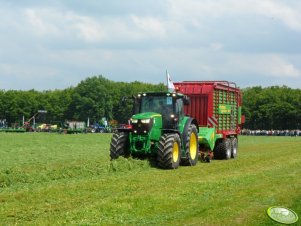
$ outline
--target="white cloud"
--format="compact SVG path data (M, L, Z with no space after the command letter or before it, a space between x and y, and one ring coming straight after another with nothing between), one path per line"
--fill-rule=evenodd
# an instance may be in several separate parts
M301 70L299 69L293 64L289 62L282 56L274 54L230 54L226 55L228 59L226 64L224 66L228 72L232 71L238 74L252 74L260 79L260 77L267 77L272 79L275 78L280 78L289 79L301 79Z
M58 26L50 21L50 22L46 20L57 18L57 19L61 19L63 18L59 18L57 13L53 10L49 10L37 9L28 8L24 10L25 17L28 21L31 26L33 32L39 35L57 35L61 32Z
M279 56L273 55L271 56L266 58L265 61L265 66L263 72L266 74L270 74L275 77L295 78L301 78L301 70L295 67L292 63L288 62L284 59Z
M87 16L81 16L69 11L58 11L50 8L26 8L25 11L25 15L28 21L31 26L31 30L36 34L45 38L57 37L60 38L78 37L78 38L88 42L94 42L103 40L105 36L102 32L101 26L94 19Z
M219 51L222 50L222 49L224 45L221 43L210 43L210 45L211 49L215 51Z
M139 29L143 34L141 35L145 36L158 37L163 37L166 35L166 31L164 26L162 22L159 20L155 18L151 17L140 17L133 15L132 14L131 18L134 23L134 24L136 27L136 29Z
M133 15L128 15L123 18L119 17L94 17L77 14L71 11L60 11L50 8L27 8L24 12L26 18L31 27L31 31L37 35L47 37L47 36L65 38L72 37L76 37L86 42L112 42L116 41L119 42L139 40L146 40L150 38L164 38L166 31L163 23L157 18L148 16L144 17Z
M274 19L278 19L292 30L301 31L301 15L300 10L301 10L300 6L295 8L291 5L284 4L280 2L268 0L262 1L258 0L258 2L254 5L258 5L255 9L258 13Z
M3 77L3 75L8 76L12 75L14 71L13 68L13 66L9 64L2 64L4 63L0 64L0 72L2 75Z
M94 19L90 17L86 16L80 16L70 12L68 12L65 16L65 17L69 22L71 24L71 28L74 28L78 37L88 42L98 42L102 41L107 38L105 30L103 28L100 23Z
M205 27L210 20L227 16L236 16L239 21L247 15L252 16L255 14L272 19L278 19L289 28L297 31L301 31L301 5L290 2L285 2L277 0L246 0L242 1L232 0L222 0L218 1L206 0L198 1L200 0L169 0L170 12L171 17L184 21L184 23L189 23L200 28Z

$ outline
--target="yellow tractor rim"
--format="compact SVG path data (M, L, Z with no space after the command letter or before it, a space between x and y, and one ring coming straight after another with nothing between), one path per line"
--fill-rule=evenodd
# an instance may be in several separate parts
M190 146L190 150L189 150L191 158L194 159L195 159L195 158L197 154L197 138L195 134L196 133L192 133L190 139L190 143L189 148Z
M176 162L178 161L179 155L179 146L177 142L174 142L172 156L173 154L173 161Z

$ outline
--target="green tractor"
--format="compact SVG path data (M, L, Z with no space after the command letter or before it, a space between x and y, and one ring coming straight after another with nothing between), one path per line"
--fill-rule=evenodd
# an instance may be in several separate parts
M146 156L155 157L156 161L161 168L168 169L175 169L180 165L188 165L192 166L197 164L198 158L198 124L196 119L184 115L184 105L188 105L190 102L188 97L180 93L166 92L149 92L147 93L141 93L134 97L134 115L131 117L129 126L125 128L119 128L117 132L113 134L110 146L110 154L111 160L116 159L120 156L127 157Z

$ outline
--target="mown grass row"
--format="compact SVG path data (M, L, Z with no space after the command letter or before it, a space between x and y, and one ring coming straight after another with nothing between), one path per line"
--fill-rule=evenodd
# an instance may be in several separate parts
M269 207L275 205L282 205L292 208L301 216L301 139L293 137L240 137L239 146L239 156L236 160L224 161L213 161L209 164L201 163L194 167L181 167L176 170L161 170L146 160L126 159L121 158L116 161L110 162L109 157L110 134L65 135L49 134L0 134L1 148L0 172L3 179L0 189L0 222L6 225L18 224L23 225L60 225L64 224L79 225L232 225L278 225L268 218L265 211Z

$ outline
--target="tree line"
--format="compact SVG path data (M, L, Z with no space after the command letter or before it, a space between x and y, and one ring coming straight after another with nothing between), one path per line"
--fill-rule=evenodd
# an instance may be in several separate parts
M279 87L280 86L275 86L264 88L257 86L251 88L247 88L243 90L243 113L245 114L246 118L245 128L254 129L279 130L285 130L287 129L292 130L297 129L301 129L301 89L293 89L285 86Z
M149 84L136 81L129 83L111 81L102 76L93 76L81 81L76 87L72 87L61 90L52 90L42 91L30 90L26 91L8 90L0 90L0 119L6 119L8 125L12 125L13 123L22 121L23 115L26 121L41 110L46 110L47 114L38 114L36 117L37 121L41 121L51 123L57 123L66 120L87 121L88 117L91 123L98 122L104 117L108 120L115 120L120 123L125 123L131 115L132 109L131 96L139 92L148 91L162 91L166 89L163 83L157 84ZM122 97L128 97L129 101L121 103Z
M137 81L129 83L123 82L116 82L109 80L102 76L93 76L82 81L75 87L70 87L63 90L52 90L42 91L30 90L26 91L8 90L0 90L0 120L5 118L9 126L16 122L21 121L23 117L28 120L40 110L46 110L47 114L41 114L37 115L36 120L51 123L57 123L66 120L85 121L89 118L91 123L97 122L104 117L109 120L115 120L119 123L126 123L132 112L132 107L131 96L144 91L166 91L166 87L163 83L155 84L142 83ZM300 129L301 125L301 89L294 89L284 86L280 87L276 86L264 88L258 86L249 88L243 89L243 113L246 117L245 128L254 129ZM124 102L120 101L124 97L128 97L128 101Z

